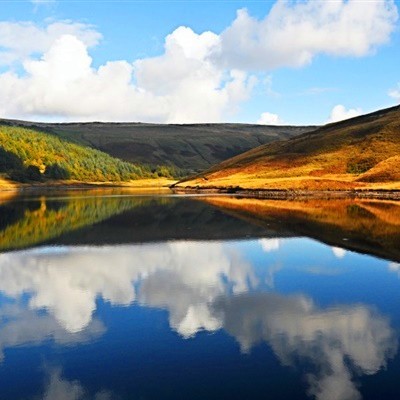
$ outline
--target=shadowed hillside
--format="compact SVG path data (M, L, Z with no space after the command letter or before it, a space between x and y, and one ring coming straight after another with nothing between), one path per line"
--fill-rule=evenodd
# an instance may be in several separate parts
M144 163L152 166L165 165L173 166L191 173L198 172L229 158L261 145L272 141L286 139L314 129L316 127L269 126L242 124L202 124L176 125L133 123L76 123L54 124L6 120L0 122L18 126L25 126L40 129L76 143L94 148L126 161L137 163Z
M220 187L239 186L245 188L263 188L316 190L321 189L344 189L372 187L378 183L387 188L399 188L400 169L399 165L400 145L400 107L398 106L359 117L323 126L313 131L288 140L264 145L228 160L196 176L182 181L179 186Z

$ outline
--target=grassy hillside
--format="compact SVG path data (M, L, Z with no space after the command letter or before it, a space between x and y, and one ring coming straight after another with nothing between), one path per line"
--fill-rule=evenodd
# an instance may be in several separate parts
M400 107L399 106L337 123L329 124L310 132L288 140L261 146L224 162L199 175L182 181L181 186L217 187L238 186L245 188L310 189L338 189L386 186L394 185L400 189L400 169L399 165L400 153Z
M245 124L208 124L174 125L131 123L78 123L56 124L36 123L20 121L3 120L3 123L16 126L24 126L42 130L81 145L88 146L102 151L120 159L134 163L144 163L152 166L161 165L173 166L190 173L198 172L229 158L265 143L288 138L315 129L315 127L294 127L251 125Z
M118 182L150 177L154 175L149 167L128 163L112 157L105 153L84 146L69 142L51 134L21 127L0 125L0 173L14 181L27 182L49 180L76 180L85 182L90 181L111 181ZM162 172L168 173L168 169Z

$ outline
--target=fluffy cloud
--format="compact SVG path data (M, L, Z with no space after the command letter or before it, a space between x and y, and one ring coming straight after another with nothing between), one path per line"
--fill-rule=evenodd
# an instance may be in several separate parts
M221 41L219 52L216 56L223 65L236 68L267 70L284 66L299 67L309 64L316 55L321 53L336 56L363 56L373 52L376 47L388 41L395 28L395 23L398 17L397 9L393 0L361 2L355 0L343 1L334 1L316 0L300 2L285 0L280 0L275 3L268 15L262 20L258 20L250 16L245 9L239 10L235 21L221 35Z
M329 118L326 122L326 123L330 123L337 122L343 120L352 118L358 116L362 114L362 109L358 108L354 109L347 109L342 105L336 105L332 110Z
M257 120L257 124L268 125L281 125L284 123L283 122L277 114L269 113L270 112L265 112L261 114L259 119Z
M397 88L392 88L394 89L389 90L388 95L397 101L400 102L400 83L398 83Z
M102 35L98 32L90 25L68 21L61 21L52 23L44 27L36 25L31 22L0 22L0 65L9 65L17 61L21 62L32 56L45 53L51 48L55 41L64 35L71 35L75 37L90 48L98 44Z
M92 68L92 60L88 53L86 44L73 35L64 35L57 39L38 61L27 60L23 64L26 75L22 77L10 72L0 75L0 84L3 90L0 99L0 114L16 118L38 118L50 115L63 120L108 120L112 121L131 120L162 122L185 122L220 121L222 115L231 111L242 101L246 99L255 83L255 79L242 72L234 70L227 72L219 70L206 59L209 49L218 38L210 33L196 34L187 28L180 28L167 37L164 56L143 60L138 60L132 64L125 61L108 62L97 69Z
M269 71L282 66L300 67L310 63L315 55L322 54L337 56L363 56L372 52L380 45L388 41L397 21L397 8L392 0L361 2L354 0L329 2L321 0L298 2L279 0L264 19L260 20L251 17L246 10L239 10L233 23L219 35L212 32L196 33L187 27L180 27L166 37L164 51L161 56L131 61L110 61L95 69L87 49L99 43L101 34L88 25L66 21L52 23L42 28L29 22L0 22L0 66L4 65L0 77L0 113L1 117L45 120L49 119L87 121L93 120L166 122L171 123L198 122L219 122L230 118L250 95L257 81L250 71L255 70ZM264 112L260 123L281 123L278 117ZM19 68L5 67L12 65L19 63Z

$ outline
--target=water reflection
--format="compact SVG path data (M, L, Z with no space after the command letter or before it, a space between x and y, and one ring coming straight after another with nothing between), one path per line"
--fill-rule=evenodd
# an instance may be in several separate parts
M67 330L49 313L39 313L24 304L21 302L2 304L0 308L0 319L1 323L0 334L0 360L4 360L4 350L10 348L24 346L36 346L43 343L44 341L51 340L60 345L70 345L88 343L101 336L105 331L105 327L103 323L95 318L88 322L85 330L76 333L72 333Z
M254 346L263 341L268 343L283 365L295 366L308 361L310 365L307 377L310 394L321 400L332 399L357 399L361 397L353 380L353 375L373 374L386 365L388 358L393 357L397 350L397 340L388 320L374 311L362 305L347 305L325 310L318 308L311 299L304 296L285 296L269 293L250 296L246 295L218 299L213 305L215 314L225 330L235 337L240 344L242 351L247 352Z
M79 381L75 380L69 380L62 376L62 372L61 368L52 368L47 371L47 380L45 390L41 399L44 400L108 400L115 399L111 392L104 390L99 391L93 395L89 394Z
M62 198L49 201L43 196L39 198L26 199L22 202L12 202L0 205L0 250L7 250L28 247L57 237L64 233L78 229L98 222L137 206L142 206L144 200L133 202L123 197L109 198L105 201L103 197L88 197Z
M277 232L289 232L293 235L311 237L334 246L332 249L338 257L344 256L343 249L339 250L337 248L345 248L356 251L370 254L400 262L400 202L394 201L350 199L330 200L292 200L288 201L252 199L228 197L210 197L202 200L230 214L260 226L266 227Z
M0 291L10 298L17 298L26 293L30 293L29 308L34 309L46 308L68 332L78 332L89 324L96 306L96 298L100 297L114 305L129 305L136 299L141 303L153 306L167 306L170 310L171 326L184 336L189 336L202 327L207 328L214 325L213 320L207 313L209 301L226 292L240 293L248 290L250 286L256 284L257 280L251 267L234 249L227 249L219 243L172 242L154 245L116 246L74 248L66 247L57 248L51 247L34 250L0 254ZM137 284L139 288L136 294Z
M339 259L343 258L346 254L346 250L342 248L338 247L332 247L332 251L335 256Z
M346 304L323 308L316 305L312 298L304 294L292 295L269 291L268 287L273 288L274 277L283 267L269 261L261 271L248 259L243 247L215 242L178 242L144 245L91 247L50 247L0 254L0 291L15 302L1 306L2 327L0 331L0 345L2 349L22 345L36 345L49 338L60 344L83 343L104 334L105 328L95 316L97 298L101 298L114 306L129 305L135 302L143 307L167 309L170 327L184 339L193 338L201 331L215 332L220 329L235 338L243 353L248 353L264 341L270 346L282 365L302 368L309 387L309 394L319 399L360 399L355 378L361 374L372 375L387 365L387 360L395 355L397 348L397 339L388 319L375 309L363 304ZM51 378L44 398L68 392L66 399L83 399L83 390L77 382L65 382L58 371ZM263 254L272 256L274 252L284 251L285 240L263 239L251 244L257 245ZM28 293L27 303L23 305L23 298Z
M198 240L244 238L265 238L265 249L279 249L279 237L307 236L322 241L332 246L332 250L338 258L343 257L346 249L367 253L400 262L400 203L395 201L359 200L296 200L288 201L249 199L216 196L191 198L114 195L96 196L89 193L76 196L27 198L3 201L0 205L0 250L9 250L28 247L44 243L69 245L82 244L99 245L184 239Z
M289 366L302 376L309 396L322 400L361 398L363 379L381 371L397 353L398 307L400 223L397 203L353 200L287 202L219 197L200 199L136 197L38 198L18 202L6 201L0 207L0 248L7 251L0 254L0 374L10 365L22 366L24 362L11 349L45 351L44 361L61 367L46 369L46 386L32 391L47 399L105 399L141 397L140 382L165 373L159 381L160 391L153 398L163 397L171 376L164 372L183 364L184 371L179 380L188 384L190 394L197 384L193 379L195 360L204 356L216 361L207 349L218 349L218 362L227 382L243 382L241 373L249 369L251 379L260 376L258 383L272 376L285 377L282 366ZM123 372L114 385L101 387L76 367L82 361L89 369L100 363L107 371L120 362ZM160 356L163 369L151 364L152 358L164 345L168 350ZM102 342L106 350L98 361L95 350ZM354 250L382 256L386 261L355 253ZM141 369L149 357L151 366L147 376ZM139 329L135 336L126 328L129 324ZM309 236L329 245L308 239L293 238L293 236ZM202 375L206 386L210 378L205 370ZM270 358L279 361L280 369L270 363ZM257 354L262 354L262 362L257 363ZM231 392L214 398L230 397ZM84 347L86 356L78 357ZM131 383L135 377L139 382L137 386ZM122 312L127 319L117 319Z
M41 244L118 244L126 243L164 241L174 239L193 239L198 240L221 239L264 236L268 233L264 229L229 216L205 203L179 197L157 196L130 196L122 191L122 195L112 195L113 192L105 191L95 195L89 192L57 196L27 197L3 200L0 204L0 251L5 251L29 247Z

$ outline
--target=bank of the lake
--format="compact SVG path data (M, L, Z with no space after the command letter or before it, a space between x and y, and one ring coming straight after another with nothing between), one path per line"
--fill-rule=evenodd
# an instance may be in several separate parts
M274 189L252 188L250 189L238 187L181 187L172 185L171 190L177 194L232 194L232 195L252 198L271 199L283 200L288 199L344 199L353 198L376 199L381 199L400 200L400 189L389 189L385 188L373 189L360 189L338 190L310 190L288 189Z
M152 189L167 189L176 182L176 180L165 178L155 178L141 179L124 182L87 182L72 180L58 180L42 182L24 183L17 182L0 178L0 192L25 192L30 191L76 189L112 188L143 189L149 190Z

